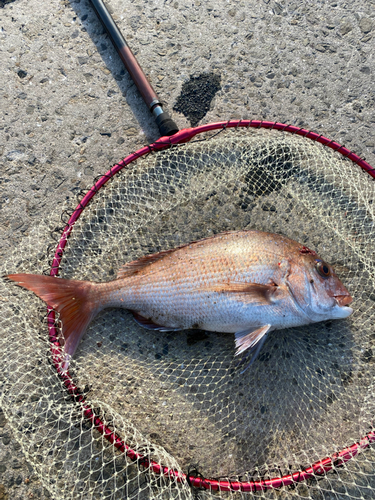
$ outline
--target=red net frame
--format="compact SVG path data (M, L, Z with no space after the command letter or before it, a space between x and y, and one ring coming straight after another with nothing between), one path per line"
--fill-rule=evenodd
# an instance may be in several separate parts
M80 404L85 418L115 447L138 465L149 469L154 473L179 482L188 482L192 487L216 491L231 491L252 492L278 488L293 485L324 474L335 468L343 465L369 446L375 442L375 431L371 431L358 441L336 453L317 461L310 466L280 477L250 481L236 481L212 479L186 474L159 464L128 446L124 441L97 416L76 385L68 372L63 374L61 367L62 354L55 324L55 312L48 308L48 316L49 336L53 364L72 398ZM375 178L375 169L363 159L345 147L336 142L314 132L291 125L274 122L254 120L233 120L224 122L213 123L182 130L170 137L163 137L152 144L142 148L114 166L95 183L82 199L70 217L63 231L53 259L50 272L50 276L57 276L66 244L74 225L87 205L97 192L115 175L126 166L148 153L162 150L174 145L190 141L193 137L204 132L234 128L254 128L273 129L298 135L320 143L332 149L357 164L373 178Z

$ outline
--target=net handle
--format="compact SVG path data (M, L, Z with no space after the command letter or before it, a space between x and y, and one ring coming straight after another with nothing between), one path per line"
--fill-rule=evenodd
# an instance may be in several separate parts
M83 414L108 441L140 466L150 469L155 473L182 483L187 482L193 487L216 491L231 491L254 492L294 485L318 475L323 475L334 468L342 466L363 450L375 442L375 431L371 431L359 441L344 449L311 465L311 466L281 477L249 481L235 481L204 478L185 474L177 470L158 464L129 447L123 440L96 415L79 389L75 384L69 373L62 373L62 354L57 332L55 312L49 307L47 311L50 345L53 363L67 390L73 399L80 404ZM107 173L102 176L84 196L70 217L68 222L63 231L53 259L50 272L50 276L57 276L66 244L74 225L84 209L99 190L115 175L126 166L144 155L192 140L196 135L215 130L219 132L228 128L256 128L273 129L298 135L320 143L334 150L358 165L375 179L375 169L363 159L340 144L314 132L291 125L274 122L254 120L233 120L224 122L213 123L182 130L170 137L163 137L151 145L142 148L112 167ZM201 141L210 139L197 139Z
M175 122L170 118L169 114L162 109L162 104L152 86L148 80L119 29L102 0L89 0L103 26L111 40L118 54L138 89L144 101L153 115L161 136L169 136L175 134L179 130Z

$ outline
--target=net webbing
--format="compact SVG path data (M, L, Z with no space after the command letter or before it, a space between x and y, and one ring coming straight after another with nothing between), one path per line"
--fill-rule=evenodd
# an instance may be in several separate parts
M128 311L117 309L105 310L93 321L71 364L71 377L96 415L132 449L147 460L134 462L101 435L87 419L78 397L72 400L52 364L45 307L32 293L1 281L2 375L4 390L1 403L22 448L55 498L194 498L188 481L158 476L149 463L156 463L171 470L234 481L262 481L299 471L354 444L373 430L374 350L373 316L374 310L374 232L373 181L359 166L315 142L275 131L225 131L215 139L176 146L146 155L115 174L95 195L74 224L61 257L60 277L104 282L115 278L118 268L127 261L223 231L251 228L280 233L307 245L332 264L353 297L354 314L345 321L331 321L272 333L256 363L243 375L233 359L234 347L233 335L199 331L165 333L148 331L137 325ZM317 498L366 498L375 484L373 449L365 448L346 464L332 463L334 471L321 479L318 474L291 490L270 490L256 493L267 498L290 496ZM40 273L48 269L55 252L50 233L61 223L58 214L49 214L2 266L2 274L21 272ZM201 497L238 497L245 493L200 492Z

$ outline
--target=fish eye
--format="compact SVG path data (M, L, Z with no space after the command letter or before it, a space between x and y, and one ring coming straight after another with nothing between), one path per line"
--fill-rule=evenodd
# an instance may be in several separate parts
M317 261L316 266L316 268L319 274L324 278L328 278L331 274L329 266L324 262L322 261Z

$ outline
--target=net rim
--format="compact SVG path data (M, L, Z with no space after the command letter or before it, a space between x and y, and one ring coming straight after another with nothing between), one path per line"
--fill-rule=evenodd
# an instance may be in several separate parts
M62 356L56 324L55 312L48 306L47 311L47 320L53 365L72 398L81 405L83 414L108 441L120 451L126 454L128 458L144 468L149 468L152 472L174 480L178 482L186 482L193 487L216 491L230 491L253 492L279 488L283 486L290 486L310 479L317 475L323 475L333 469L342 466L362 451L375 442L375 431L371 431L358 441L331 456L317 461L310 466L280 477L247 481L236 481L205 478L200 475L187 474L160 464L143 455L130 447L109 427L95 413L69 374L62 371ZM373 178L375 178L375 169L363 159L344 146L320 134L292 125L276 122L257 120L231 120L202 125L194 128L183 129L172 136L160 138L152 144L144 147L129 155L123 160L112 167L96 181L83 197L69 218L59 240L49 272L50 276L57 277L65 246L74 225L92 198L109 180L126 166L147 154L165 149L189 141L199 134L217 130L217 134L228 128L258 128L278 130L301 136L319 143L339 153L361 167Z

